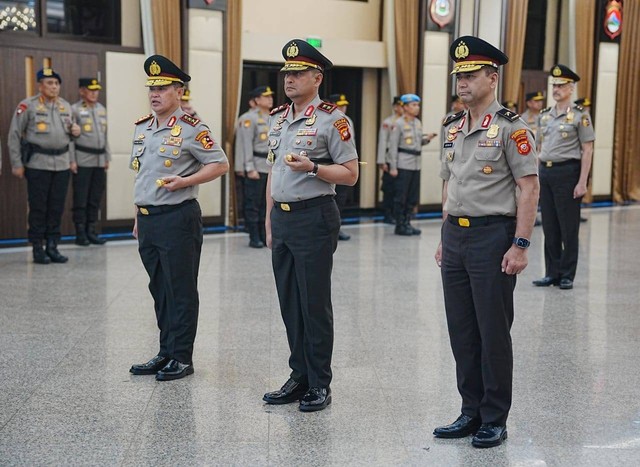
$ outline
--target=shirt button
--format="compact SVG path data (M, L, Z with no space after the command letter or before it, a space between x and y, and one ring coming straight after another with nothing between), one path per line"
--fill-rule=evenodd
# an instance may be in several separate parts
M462 203L458 202L457 205L459 207L463 206L462 205Z

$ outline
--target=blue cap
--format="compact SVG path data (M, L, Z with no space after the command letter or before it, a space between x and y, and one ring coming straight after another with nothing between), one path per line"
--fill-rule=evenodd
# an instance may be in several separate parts
M43 79L46 78L56 78L59 82L61 85L61 78L53 69L49 68L43 68L37 72L37 80L38 82Z
M419 96L415 94L405 94L400 97L400 99L404 105L413 102L421 102L421 100Z

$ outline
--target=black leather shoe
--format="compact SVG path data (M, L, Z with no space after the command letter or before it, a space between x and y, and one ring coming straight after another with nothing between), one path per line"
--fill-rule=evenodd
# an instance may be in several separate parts
M275 391L264 394L263 400L269 404L286 404L296 402L302 398L308 390L308 385L299 383L291 378L282 386L280 390Z
M33 242L33 259L34 263L41 264L49 264L51 261L45 252L42 246L41 242Z
M419 235L421 234L421 230L412 226L413 225L409 225L408 227L411 231L413 236L414 235Z
M433 433L436 438L462 438L475 433L481 425L481 420L478 418L473 418L462 413L452 424L439 427L436 428Z
M395 228L394 232L396 235L407 236L411 236L413 235L413 231L408 225L404 224L397 224Z
M60 263L60 264L68 262L68 258L60 253L57 248L57 242L52 239L47 239L47 245L45 251L47 255L50 259L52 263Z
M92 244L98 245L102 245L106 243L105 239L99 237L96 231L96 228L95 223L90 223L87 225L86 236L88 241Z
M542 287L554 286L559 284L559 280L555 278L553 278L549 276L546 276L540 279L532 281L533 286Z
M305 412L321 411L331 404L331 388L323 388L311 387L300 401L299 410Z
M264 247L266 245L260 240L250 240L249 245L252 249L253 248L259 249Z
M90 243L87 237L85 224L75 224L76 232L75 245L85 246L89 246L91 244Z
M507 438L507 430L505 426L494 424L482 424L475 435L472 440L472 446L479 448L488 448L498 446L504 442Z
M559 284L559 288L565 290L572 289L573 287L573 282L571 279L565 278L561 278Z
M350 239L351 237L351 236L345 233L341 230L340 230L338 234L338 240L345 241Z
M129 371L135 375L147 375L156 374L160 370L165 367L171 358L157 355L145 363L132 365Z
M161 381L166 381L180 379L185 377L194 373L194 366L190 363L188 364L182 363L172 358L156 375L156 380Z

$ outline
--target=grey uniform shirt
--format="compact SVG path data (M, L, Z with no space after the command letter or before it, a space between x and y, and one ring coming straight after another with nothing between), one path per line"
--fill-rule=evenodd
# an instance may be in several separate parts
M335 186L317 177L308 177L305 172L294 172L284 163L284 157L288 154L303 154L321 165L342 164L358 158L350 126L344 114L337 110L335 105L325 103L317 95L304 112L300 112L296 119L293 118L293 107L288 105L280 107L271 112L269 139L270 157L273 161L271 172L271 197L278 202L293 202L328 195L335 195Z
M394 114L384 119L379 130L378 139L377 165L380 165L388 163L388 156L389 138L391 130L395 122L399 117L395 114Z
M71 161L76 163L81 167L104 167L107 161L111 161L111 156L107 138L107 116L106 109L102 104L97 103L92 107L81 100L72 105L72 110L75 121L81 128L81 135L75 139L74 150L71 155ZM91 154L77 147L78 146L95 149L104 149L103 154Z
M422 148L422 125L419 119L415 118L411 120L402 117L397 119L391 130L389 141L388 159L391 170L398 169L417 171L421 169L421 155L416 155L401 151L402 149L421 152Z
M270 168L266 161L268 150L269 115L256 108L247 112L240 117L237 126L235 148L235 154L236 160L235 167L236 171L244 171L248 172L256 170L261 173L268 173Z
M476 127L470 130L468 112L461 112L449 118L445 123L445 135L442 151L440 177L448 183L445 210L455 216L482 216L497 215L516 216L516 180L529 175L537 175L537 163L533 136L528 126L515 114L508 112L496 100L486 109L483 119L476 123Z
M558 113L555 106L543 110L538 119L538 142L540 146L540 161L545 162L549 161L560 162L572 159L581 160L582 150L582 144L596 140L590 115L582 107L574 105L566 111Z
M46 149L56 150L67 148L72 140L69 130L72 121L71 106L66 100L59 98L52 102L48 102L40 95L36 95L20 102L13 116L8 137L8 143L12 168L18 168L23 167L20 150L20 143L22 139ZM70 157L69 150L59 155L45 155L35 151L26 165L27 168L53 171L69 170L70 165Z
M138 120L135 127L132 153L130 159L130 168L136 172L134 191L134 203L139 206L175 205L197 197L198 185L188 187L172 192L157 184L157 180L170 176L188 176L198 172L203 165L214 163L228 163L227 158L223 150L213 139L207 126L198 119L187 114L179 108L159 127L155 116L151 114Z

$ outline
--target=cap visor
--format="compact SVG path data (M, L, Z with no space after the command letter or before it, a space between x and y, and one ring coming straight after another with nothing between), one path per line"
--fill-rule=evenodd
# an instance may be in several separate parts
M179 83L184 84L183 82L177 79L171 79L164 77L160 78L149 78L146 83L145 86L149 87L152 86L164 86L169 85L175 83Z
M102 86L100 85L90 85L86 87L88 88L86 89L91 90L101 90L102 88Z
M268 91L266 92L261 94L261 96L270 96L274 94L274 92L272 91Z
M482 68L485 65L473 64L458 64L460 65L455 65L453 70L450 74L464 73L469 72L476 71Z
M536 96L531 99L531 100L535 101L539 101L544 100L544 96Z
M282 67L280 71L282 72L291 71L302 71L310 69L310 66L295 63L287 63Z

